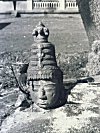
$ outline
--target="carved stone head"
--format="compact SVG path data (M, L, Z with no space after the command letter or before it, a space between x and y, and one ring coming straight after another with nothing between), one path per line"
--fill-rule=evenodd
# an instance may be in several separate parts
M31 85L30 87L31 97L35 104L37 104L39 107L47 109L45 108L53 108L58 106L62 104L62 101L60 101L60 97L63 90L63 89L60 84L58 80L40 80L38 81L34 81L34 87L33 89ZM61 90L62 88L62 92Z
M54 45L49 42L48 41L49 30L41 23L37 26L36 27L33 33L33 34L35 37L35 42L31 47L31 55L29 65L27 72L27 78L29 82L30 90L31 97L35 104L42 108L53 108L61 105L65 100L63 94L63 98L62 99L62 94L64 90L63 85L63 74L59 67L57 65L55 54L55 49Z

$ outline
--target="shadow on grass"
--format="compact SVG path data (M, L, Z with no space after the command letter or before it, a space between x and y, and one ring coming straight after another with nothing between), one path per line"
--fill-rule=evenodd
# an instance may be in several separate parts
M12 23L8 22L3 22L5 23L0 23L0 30L1 30L10 24Z

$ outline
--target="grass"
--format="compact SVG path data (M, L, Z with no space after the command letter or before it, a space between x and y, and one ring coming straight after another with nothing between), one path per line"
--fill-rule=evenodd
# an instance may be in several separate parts
M10 50L22 50L27 48L28 49L33 42L32 32L35 27L38 23L40 21L42 21L45 25L45 26L49 28L50 32L49 41L53 43L55 45L57 54L58 53L61 52L71 53L78 52L87 51L89 50L89 46L88 41L86 34L81 18L79 14L75 15L75 14L68 15L64 14L66 15L60 16L60 15L55 17L53 16L43 16L20 18L13 18L8 20L12 23L3 29L1 30L0 31L0 52Z

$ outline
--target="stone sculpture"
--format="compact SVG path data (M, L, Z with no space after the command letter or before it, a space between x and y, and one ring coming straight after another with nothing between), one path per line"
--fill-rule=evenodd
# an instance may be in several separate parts
M28 90L30 93L31 98L34 103L40 107L43 108L47 109L48 108L54 108L60 106L66 102L65 94L64 90L63 81L63 74L59 67L57 65L55 53L55 49L54 45L49 42L48 43L49 30L40 22L36 27L33 32L34 39L35 43L32 44L31 48L31 52L29 64L27 70L27 82Z

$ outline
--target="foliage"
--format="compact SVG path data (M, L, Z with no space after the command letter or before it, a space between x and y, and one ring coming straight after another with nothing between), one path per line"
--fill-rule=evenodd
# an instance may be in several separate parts
M88 72L90 76L93 75L99 75L100 73L100 40L95 40L97 41L94 41L92 45L92 49L90 50L93 50L89 53L88 58L88 62L86 66Z
M63 78L77 78L82 77L87 75L86 69L85 71L84 69L86 66L88 60L87 55L88 57L88 53L87 52L83 52L83 53L66 54L61 54L63 55L59 54L58 53L57 61L58 59L58 63L63 72L65 77Z
M14 51L12 52L6 52L1 54L0 57L0 80L1 88L2 88L6 89L4 88L16 87L17 85L13 74L11 69L11 65L12 65L15 72L17 79L19 75L19 70L22 65L22 63L28 62L27 57L28 59L28 51L23 51L25 52L21 51Z

